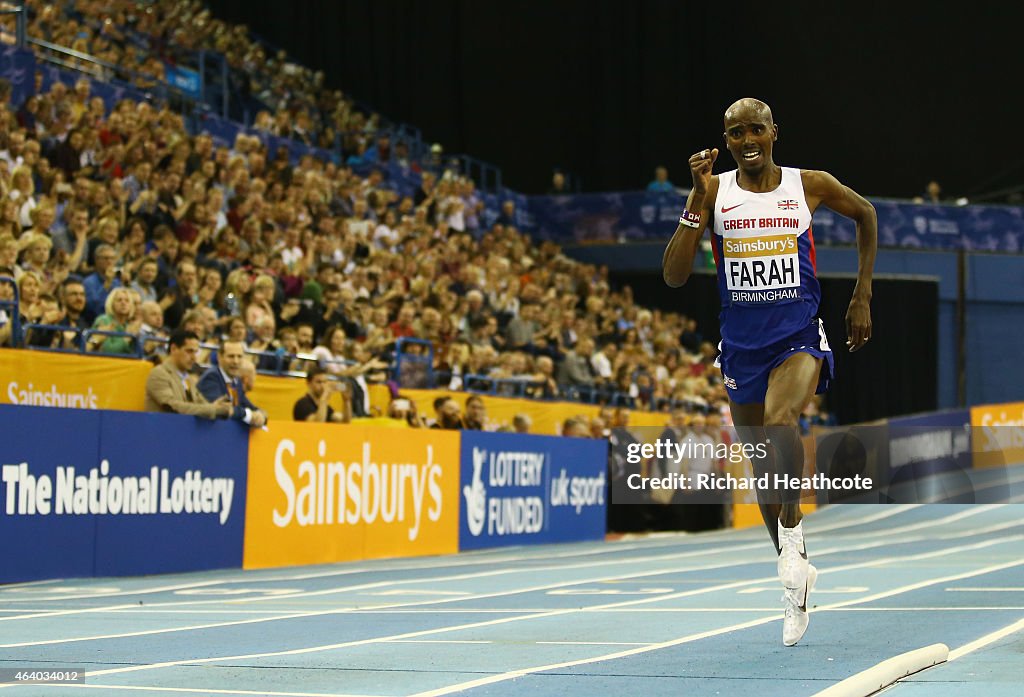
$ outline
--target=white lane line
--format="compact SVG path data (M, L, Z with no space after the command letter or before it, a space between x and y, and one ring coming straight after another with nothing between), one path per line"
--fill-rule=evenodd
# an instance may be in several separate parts
M1003 628L990 633L950 651L948 655L947 662L951 662L985 647L1015 633L1024 630L1024 618L1019 620ZM912 684L919 681L915 679L910 681L899 680L900 683ZM940 674L936 674L938 680L941 680ZM926 679L921 682L931 682Z
M466 559L444 562L437 560L414 564L382 565L364 568L352 568L323 572L290 575L266 576L263 570L251 570L244 572L245 576L211 579L203 581L151 588L129 589L119 589L115 592L101 593L87 593L64 595L47 595L37 594L32 597L7 597L6 590L17 585L40 585L51 581L0 586L0 599L5 602L31 602L105 598L141 595L229 584L246 585L284 582L375 573L393 573L399 571L431 570L483 565L495 563L530 561L537 559L560 558L589 555L593 552L575 553L568 551L560 554L528 555L507 556L495 559ZM86 587L80 583L78 587Z
M496 550L485 550L441 557L428 557L429 561L410 561L396 560L389 564L379 564L368 567L359 566L351 569L345 561L347 568L321 572L279 575L267 575L268 569L245 570L243 576L209 579L203 581L163 587L119 590L115 592L74 594L61 596L53 595L38 595L34 597L7 597L8 591L17 591L20 595L22 588L59 583L65 579L57 579L0 585L0 600L7 602L30 602L103 598L140 595L225 584L252 584L285 582L374 573L391 573L402 571L432 570L513 562L527 562L539 560L612 554L639 549L646 551L683 545L710 545L714 541L696 539L692 536L687 540L680 539L670 544L643 544L595 543L603 546L582 550L565 549L539 553L510 555L508 549ZM85 587L79 579L78 586Z
M537 641L536 644L547 645L572 645L587 646L591 645L596 646L648 646L654 642L597 642L575 641ZM779 609L775 608L774 611L777 613Z
M309 573L268 575L265 569L246 570L243 576L232 576L163 587L126 590L110 593L93 593L43 597L5 598L5 590L58 583L61 579L9 584L0 587L0 598L9 602L27 602L103 598L141 595L217 585L285 582L363 574L402 571L430 570L487 564L544 560L617 553L634 550L653 551L675 547L710 546L718 542L717 537L728 536L732 542L742 542L747 535L760 538L760 528L752 528L739 531L729 529L698 535L678 535L670 542L653 541L649 543L638 540L626 542L614 541L599 543L594 547L583 550L572 550L560 545L558 550L533 553L527 547L514 547L528 552L511 556L507 550L484 550L445 557L429 557L425 560L373 565ZM889 505L879 514L845 524L841 523L823 527L822 532L858 525L911 510L922 504ZM195 604L218 603L222 600L190 601ZM76 611L64 611L69 614L94 611L90 608ZM342 587L334 592L347 592L348 588ZM809 515L812 519L816 512Z
M653 561L664 561L702 555L712 550L704 549L695 549L679 553L586 562L540 567L529 567L493 570L471 574L383 581L350 586L344 586L285 595L260 596L243 598L184 601L170 601L151 603L147 607L175 607L205 605L235 605L252 602L279 601L355 591L386 586L461 580L520 572L529 573L584 568L607 565L635 564ZM110 610L131 609L134 605L116 605L52 611L44 613L0 617L0 622L36 618L79 614L100 613ZM893 540L892 536L910 529L919 529L920 523L909 526L858 534L860 538L884 535L889 543L906 543L929 539L925 537L910 538L902 541ZM976 506L953 515L931 521L931 525L938 526L961 519L973 510L975 514L1001 507L996 505L990 507ZM726 549L714 550L717 555L727 552L764 548L762 541L743 544L732 544ZM1014 526L1016 521L985 528L962 531L961 537ZM208 581L204 584L226 583L227 581ZM865 547L853 547L848 549L868 549L871 545Z
M856 525L862 525L891 517L908 511L921 506L925 504L905 504L901 505L897 505L895 510L884 510L872 515L867 516L847 522L838 522L818 528L813 528L815 532L826 532ZM858 506L864 504L848 504L852 506Z
M870 587L860 586L840 586L830 589L822 589L815 587L814 592L816 596L820 594L845 594L860 593L868 591ZM755 587L738 591L739 594L753 594L767 592L778 593L779 589L777 583L775 586L767 587Z
M876 532L887 534L894 534L913 531L925 528L931 528L940 523L944 525L958 522L964 519L1002 508L1009 504L1001 503L999 504L993 504L971 505L968 509L941 519L934 519L922 521L900 527L883 530ZM807 529L808 534L814 534L815 532L813 525ZM855 531L852 535L859 535Z
M140 607L136 604L120 604L116 605L87 608L82 608L71 610L31 610L26 608L18 610L8 610L12 612L29 613L27 614L19 614L7 616L0 616L0 622L6 621L30 619L77 614L84 614L120 611L128 611L129 609Z
M210 604L236 604L269 601L282 601L340 593L349 593L353 591L392 585L431 583L440 581L465 580L511 573L531 573L595 567L605 565L618 565L665 561L703 555L711 551L718 555L728 552L765 548L763 541L731 545L726 549L697 549L676 553L639 557L537 567L508 568L468 574L384 581L278 595L271 595L241 598L205 600L150 603L148 607L187 606ZM83 608L48 612L44 615L31 615L0 617L0 621L7 621L40 617L102 612L108 609L121 609L135 606L124 603L112 606ZM881 531L873 531L872 535L884 535L888 538L902 530L898 528ZM936 520L937 525L954 518L959 519L962 513ZM124 593L125 595L158 592L167 588ZM230 581L206 581L199 585L208 585ZM91 594L82 597L97 598L110 596ZM268 579L255 579L247 582L266 582ZM59 600L72 598L46 598L46 600ZM379 571L388 571L383 566ZM552 554L558 559L562 555ZM907 541L917 541L921 537ZM185 584L182 588L192 587Z
M191 601L160 603L153 603L145 607L129 604L72 610L57 610L50 608L2 608L0 612L28 612L41 614L6 617L0 617L0 620L11 619L24 619L57 615L103 612L122 613L209 614L257 614L272 615L288 611L284 608L265 610L235 609L156 609L169 605L193 605L222 602L221 601ZM894 541L890 540L891 544L902 544L931 539L952 539L994 532L1018 526L1018 521L1010 522L979 528L937 538L917 537ZM381 606L381 609L351 606L347 609L353 612L521 612L528 611L520 608L507 609L455 610L429 610L401 609L389 610L384 608L401 606ZM854 551L882 545L870 545L847 549ZM436 577L422 580L449 580L445 577ZM626 577L617 577L608 583L617 582ZM946 591L962 591L967 589L951 588ZM411 583L420 581L411 579L401 581ZM749 589L738 592L743 593L755 592ZM535 611L543 611L550 608L542 608ZM695 571L700 569L690 568Z
M258 618L154 629L123 633L64 638L4 644L0 644L0 648L14 648L133 637L155 635L294 619L352 613L357 609L347 606ZM722 563L699 566L689 565L672 569L658 569L624 576L620 575L553 583L545 585L450 598L389 604L370 609L400 608L474 600L548 590L581 584L594 583L610 580L678 572L717 569L750 564L749 559L730 563ZM849 551L849 547L820 551L819 555ZM655 599L666 599L674 596L658 595ZM504 574L503 570L485 575ZM877 547L889 543L877 543ZM763 584L767 579L760 580Z
M426 589L391 589L384 591L379 591L364 593L360 595L377 596L423 595L432 596L448 596L453 597L470 595L469 591L454 591Z
M545 612L557 608L547 607L545 608L505 608L403 609L373 609L349 608L350 614L509 614ZM1004 610L1009 611L1024 610L1024 605L964 606L916 607L849 608L844 610L865 612L872 611L962 611L985 610ZM726 608L635 608L600 610L593 612L636 612L663 613L709 612L778 611L777 606L763 608L757 607L742 607L733 606ZM146 610L133 611L142 614L194 614L190 610ZM245 611L216 611L204 610L202 614L211 614L217 612L231 614L235 612L253 614L274 613L278 611L253 610ZM113 614L131 612L127 610L112 611Z
M130 604L124 604L117 606L109 606L102 608L102 612L108 612L112 614L122 613L157 614L237 614L241 615L250 614L272 614L285 611L281 609L267 609L263 610L243 609L232 610L228 609L215 609L201 608L193 610L187 609L156 609ZM67 612L53 608L22 608L14 609L0 609L0 613L11 612L20 612L37 613L39 617L48 616L56 612Z
M900 587L897 592L891 591L883 591L860 598L841 601L809 610L810 613L817 612L825 609L830 610L838 609L857 604L866 603L942 583L978 576L1024 565L1024 557L1010 561L985 567L981 570L962 572L938 578L929 579ZM819 573L828 573L834 570L826 569ZM1018 539L1024 536L1013 536ZM912 557L905 557L904 559L912 559Z
M627 657L671 647L760 625L777 620L778 614L726 627L693 634L667 641L600 656L520 669L414 694L409 697L439 697L473 688L514 679L544 671L557 670ZM990 573L1014 566L1024 565L1024 559L1017 561L999 564L964 573L918 582L872 595L862 599L846 601L829 606L812 609L811 612L871 601L885 597L890 597L940 583Z
M346 606L249 619L142 630L134 632L73 637L4 644L0 644L0 648L14 648L164 634L329 615L352 613L354 608ZM691 572L742 566L757 562L746 559L733 562L657 569L643 572L561 582L538 586L442 599L389 604L366 609L381 609L424 606L513 595L562 588L577 585L682 572ZM883 540L859 545L837 547L816 552L816 557L894 545L895 541L887 537ZM928 558L937 553L931 552L921 556L884 558L872 562L836 567L829 571L872 566L894 560L917 558ZM932 539L955 539L980 534L976 529L930 538L926 536L903 539L902 543ZM677 594L648 597L641 602L655 602L683 596ZM467 576L473 578L481 576L506 575L510 570L496 570ZM718 587L724 589L754 585L751 581L742 581ZM669 555L670 559L703 555L704 551L695 551L677 555ZM759 583L775 582L776 577L765 577ZM524 571L538 571L542 567L533 567ZM1002 538L1005 542L1023 536ZM552 570L561 570L568 567L551 567ZM990 546L992 542L982 542L981 546ZM991 527L1005 527L1015 522ZM468 575L460 575L452 578L462 579ZM973 548L969 545L958 549ZM49 615L66 614L58 612ZM4 620L18 618L0 618Z
M491 569L481 572L376 582L283 595L261 596L250 598L241 598L194 601L173 601L149 604L149 607L190 606L209 604L230 605L268 600L285 601L387 587L418 584L434 584L506 575L513 573L535 574L546 571L561 571L606 566L632 565L650 562L655 563L707 555L710 550L704 549L679 553L592 562L533 567ZM133 606L124 604L107 606L61 610L44 613L0 617L0 622L77 614L100 613L110 609L124 609ZM764 543L749 543L718 550L716 554L766 548ZM629 577L616 575L539 587L543 589ZM465 596L452 600L462 600L480 596ZM679 567L675 570L686 571L694 567ZM658 570L647 575L661 574L663 570ZM721 568L719 565L706 568ZM741 563L751 563L748 559Z
M565 615L605 608L649 604L669 599L686 597L767 582L775 576L767 577L684 591L668 596L659 596L579 608L566 608L534 614L513 616L434 629L422 630L390 636L364 639L310 647L240 655L187 659L100 670L87 672L87 676L94 676L130 672L188 664L198 664L281 656L299 655L384 642L394 639L407 639L526 620ZM904 563L908 561L940 557L989 547L1023 539L1024 534L990 540L914 555L906 555L844 565L827 570L831 572L876 566L888 563ZM1024 558L1010 563L935 580L934 583L945 582L1024 564ZM895 592L884 592L859 600L850 600L827 607L841 607L874 600L896 594ZM900 591L911 590L931 584L927 582L909 585ZM770 621L779 615L741 625L745 627ZM450 600L440 600L429 603L444 603Z
M585 611L591 613L694 613L707 612L711 613L726 612L779 612L779 605L767 607L741 607L733 606L721 608L709 607L667 608L625 608L591 609ZM387 610L359 612L355 614L492 614L536 613L547 612L556 608L528 608L493 610L483 609L463 610L459 609ZM833 611L867 612L884 611L888 612L897 611L972 611L976 610L1007 611L1024 610L1024 606L954 606L932 607L899 607L837 608Z
M948 660L953 661L991 644L1017 632L1024 630L1024 618L1023 618L1006 627L983 636L950 652Z
M478 573L384 581L278 595L265 595L241 598L150 603L149 607L215 604L233 604L274 600L284 600L339 593L391 585L426 583L437 581L462 580L511 573L529 573L545 571L652 562L696 556L710 552L741 551L764 548L764 543L760 541L729 545L729 549L714 549L712 539L699 544L702 549L690 549L674 553L538 567L525 566L521 568L490 570ZM315 577L316 573L291 577L211 580L196 583L104 594L90 594L36 598L9 598L7 602L36 602L87 598L91 599L144 594L230 583L261 583L296 580ZM431 569L462 566L474 566L480 563L433 564L395 568L384 566L370 570L360 569L332 572L323 576L339 576L369 572L382 573L402 570ZM552 558L559 559L575 555L553 551L551 554L510 557L501 561L534 561ZM50 612L47 616L100 612L109 609L103 606ZM30 615L13 617L0 617L0 621L35 618ZM677 547L677 544L653 546L655 550ZM108 607L117 610L126 607L124 603ZM622 550L609 548L608 553ZM481 563L491 564L490 560Z
M944 589L947 592L1024 592L1024 587L952 587Z
M0 648L10 648L71 643L75 642L157 635L216 628L348 613L354 609L347 606L248 619L141 630L134 632L76 637L64 637L55 639L5 644L0 644ZM504 596L590 583L673 573L681 571L696 571L725 568L750 564L749 559L735 562L654 570L632 574L555 583L537 587L517 589L428 601L416 601L379 606L381 608L393 608L410 607ZM815 556L820 556L890 545L893 541L888 539L879 542L821 550ZM675 594L653 596L643 602L659 601L683 596ZM726 585L721 588L742 587L752 585L748 580ZM944 537L949 539L976 534L962 531ZM870 566L886 562L884 558L873 562L857 564L853 567ZM503 574L503 570L484 573L484 575ZM703 553L694 551L680 556L692 556ZM762 583L770 581L771 577L761 580ZM935 553L926 553L924 559ZM848 567L835 567L833 571ZM987 542L981 544L987 546L992 543Z
M144 595L231 583L252 582L271 582L400 570L413 570L423 568L436 568L436 563L417 563L393 566L382 566L369 569L346 569L318 574L294 574L268 578L239 577L215 579L112 594L91 594L44 598L13 598L10 602L21 602L89 599ZM194 601L173 601L158 603L150 603L150 607L163 607L189 605L219 605L272 600L282 600L355 591L396 584L454 580L492 575L496 572L491 571L475 574L394 580L337 587L320 591L304 592L281 596L261 596L225 601L221 599ZM571 568L584 568L606 564L630 564L651 561L661 561L695 555L698 549L675 554L546 567L524 567L520 569L505 569L500 572L561 570ZM42 613L15 615L0 618L0 622L21 619L79 614L88 614L130 608L134 605L119 605L47 611ZM851 521L850 525L826 526L819 531L826 531L889 517L911 510L922 505L912 504L907 506L889 507L893 511L883 511L858 523ZM523 555L507 558L511 561L533 561L552 558L562 559L573 554L552 553L540 555ZM742 544L731 544L730 549L736 551L762 548L761 541ZM444 563L441 567L475 566L477 562L471 560L464 563L456 562ZM963 512L934 522L950 522L964 518ZM672 548L674 544L651 546L655 550ZM888 535L900 533L901 527L884 531ZM699 541L701 547L710 546L713 540ZM975 507L979 513L989 510L984 507ZM623 548L614 548L607 552L621 552ZM908 526L915 530L920 524ZM483 556L489 551L485 551L476 554ZM635 548L642 549L641 544L636 544ZM736 532L723 529L723 533ZM698 552L709 552L704 548Z
M954 606L932 607L875 607L863 608L855 607L827 608L823 606L814 610L818 612L892 612L951 611L963 612L970 611L1009 611L1024 610L1024 606ZM612 613L616 612L639 613L691 613L710 612L714 613L725 612L779 612L779 606L767 607L733 607L726 608L625 608L601 610L587 610L596 613L605 612Z
M121 591L106 593L84 593L80 594L40 596L23 598L11 597L6 597L0 594L4 602L26 602L57 601L83 599L94 599L132 595L142 595L222 584L228 582L219 580L206 580L206 581L155 587L128 591Z
M489 640L443 640L439 639L405 640L396 639L382 643L396 643L419 644L491 644L495 642Z

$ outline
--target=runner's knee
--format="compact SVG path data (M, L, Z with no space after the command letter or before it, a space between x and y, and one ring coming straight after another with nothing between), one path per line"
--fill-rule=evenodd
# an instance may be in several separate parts
M801 410L792 405L773 405L769 408L766 408L765 417L765 427L797 427L799 415Z

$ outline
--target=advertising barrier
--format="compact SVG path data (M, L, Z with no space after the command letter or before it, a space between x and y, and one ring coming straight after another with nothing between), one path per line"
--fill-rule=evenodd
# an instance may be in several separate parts
M269 430L251 431L239 423L182 416L93 409L0 405L0 559L0 584L66 577L133 575L237 567L254 568L444 553L489 547L604 539L609 503L606 441L470 431L406 430L360 425L272 422ZM841 429L821 429L804 439L806 476L818 472L832 476L871 475L880 485L860 496L839 498L851 502L1000 502L1020 493L1006 471L1024 463L1024 402L890 419ZM750 495L733 496L735 527L759 524L758 508ZM804 510L838 499L807 490ZM748 471L745 461L734 472Z
M304 378L257 375L254 388L246 394L252 402L267 413L271 423L282 421L292 421L293 405L307 393L307 384ZM330 400L331 407L336 411L340 411L342 407L340 394L336 393Z
M460 550L510 545L549 543L604 539L606 522L607 492L607 444L598 440L466 431L462 433L459 544Z
M4 350L0 356L0 403L21 405L142 411L144 407L145 383L153 364L139 360L73 355L27 350Z
M257 568L387 557L453 553L458 549L459 432L410 429L397 438L393 429L295 422L253 433L250 440L246 530L244 550L244 568Z
M947 471L964 471L972 468L970 417L967 410L952 410L905 417L889 418L887 435L888 463L891 483L898 484L901 479Z
M977 406L970 409L970 422L973 434L973 463L975 468L989 468L1024 463L1024 401L1006 404Z
M975 503L975 492L970 471L973 467L972 436L969 411L961 409L892 418L871 423L834 428L815 429L817 469L831 477L866 477L873 483L869 489L861 491L818 491L818 502L879 503Z
M683 193L650 193L645 191L529 196L526 205L525 223L519 226L531 230L535 239L551 240L564 244L606 244L641 241L665 241L672 235L685 202ZM1019 253L1024 247L1024 209L1018 206L986 205L959 206L944 204L918 204L910 202L871 199L877 213L879 246L921 249L962 249L980 251ZM856 243L856 228L852 220L820 206L813 216L813 234L816 243L822 245L851 245Z
M0 583L60 577L154 574L240 566L245 515L247 429L233 423L217 423L186 416L0 405L4 434L0 458L0 568Z

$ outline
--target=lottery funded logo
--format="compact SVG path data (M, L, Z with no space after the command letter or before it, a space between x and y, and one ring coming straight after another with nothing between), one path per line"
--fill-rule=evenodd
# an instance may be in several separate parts
M466 520L470 533L475 537L485 532L489 535L532 534L543 530L545 507L542 497L528 490L535 489L542 491L546 460L545 454L536 452L490 451L484 448L473 447L472 454L473 473L471 482L462 488L466 503Z

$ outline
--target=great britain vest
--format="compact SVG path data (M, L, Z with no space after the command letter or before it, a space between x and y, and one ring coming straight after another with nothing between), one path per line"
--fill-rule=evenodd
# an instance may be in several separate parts
M820 296L820 287L816 277L815 252L811 226L811 213L807 205L799 169L783 167L780 186L771 192L755 193L739 188L736 170L720 174L718 194L715 204L712 243L721 298L720 326L724 344L734 349L759 349L781 341L803 329L816 318Z

